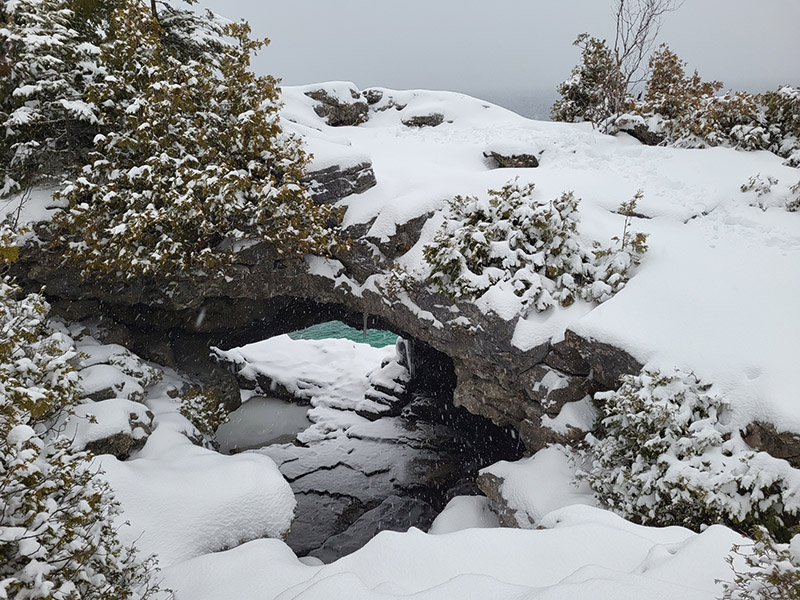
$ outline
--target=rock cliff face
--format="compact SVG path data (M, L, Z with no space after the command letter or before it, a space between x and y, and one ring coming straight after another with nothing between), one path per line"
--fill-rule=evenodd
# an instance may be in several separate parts
M311 269L304 262L279 256L264 243L241 252L239 262L224 279L189 278L173 281L85 282L57 256L39 253L17 265L17 277L32 288L47 287L55 311L74 319L101 315L108 327L131 339L134 351L153 358L174 357L174 363L190 362L196 372L204 371L201 358L209 345L232 347L336 318L361 326L365 315L370 326L390 329L411 341L410 369L414 377L428 380L424 387L451 386L454 380L454 403L501 426L514 426L531 452L552 441L569 441L570 436L542 427L542 416L556 416L565 404L582 399L587 392L613 387L619 374L638 371L640 365L621 350L568 333L566 341L552 345L547 342L523 352L511 344L515 323L480 311L471 303L453 302L423 286L395 293L359 283L386 270L386 258L367 240L354 235L353 249L339 261L313 262ZM398 240L383 241L387 247L412 243L418 232L405 227L397 233Z

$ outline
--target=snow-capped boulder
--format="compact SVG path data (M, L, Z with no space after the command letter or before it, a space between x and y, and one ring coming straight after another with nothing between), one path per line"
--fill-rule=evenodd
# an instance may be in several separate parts
M592 368L592 380L606 389L615 389L619 384L619 378L623 375L639 373L643 366L642 364L625 351L610 344L587 337L579 335L568 328L565 333L565 341L568 346L579 353Z
M128 400L119 398L93 402L89 402L75 407L73 414L68 416L61 425L64 435L72 440L72 450L87 450L95 454L110 454L121 460L127 459L131 453L143 447L154 426L154 414L142 404Z
M492 144L485 149L483 153L484 157L492 159L498 168L535 168L539 166L538 155L542 153L537 149L527 145L510 142L501 142Z
M354 164L336 164L318 170L310 171L304 180L313 198L320 203L334 203L341 199L354 194L360 194L378 184L370 161L366 160Z
M408 127L422 128L423 127L436 127L440 125L444 122L444 114L437 112L426 114L421 114L408 117L402 120L402 124Z
M369 109L367 101L363 99L361 93L352 84L342 83L333 83L329 84L322 84L319 88L306 91L304 94L318 103L313 107L317 115L325 119L328 125L333 127L348 126L357 126L367 121Z
M540 525L542 518L552 511L575 504L598 505L588 485L584 483L577 487L573 484L574 467L569 463L568 454L563 447L555 445L540 451L531 457L514 462L501 461L482 470L477 480L479 488L489 498L502 526L533 529Z

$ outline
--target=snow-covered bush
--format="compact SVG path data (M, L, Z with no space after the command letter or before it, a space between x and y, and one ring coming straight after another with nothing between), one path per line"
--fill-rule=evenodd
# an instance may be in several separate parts
M78 397L77 376L70 363L76 356L70 340L50 329L46 320L48 308L42 297L35 294L22 296L19 290L4 280L0 285L0 507L0 597L24 599L82 599L146 598L156 591L151 579L154 566L153 559L138 561L135 548L121 545L113 519L119 509L108 486L92 466L87 454L69 452L70 440L59 436L53 425L58 416L70 411Z
M796 515L798 510L796 491L798 473L785 462L747 448L736 431L730 431L719 420L726 407L725 402L694 375L676 371L671 374L645 370L637 376L623 376L620 390L595 394L599 406L601 431L597 436L589 435L579 455L584 465L578 477L590 484L598 500L627 519L649 525L681 525L696 529L710 523L723 523L741 530L760 525L786 536L789 515Z
M800 181L799 181L790 188L790 195L787 199L786 210L790 212L795 212L800 211Z
M690 78L685 72L686 62L681 60L666 44L662 44L653 54L649 61L650 74L642 104L638 104L638 112L645 114L657 114L669 121L683 118L698 108L702 99L713 95L722 87L722 83L716 81L703 82L696 70Z
M604 247L595 241L594 260L590 271L592 275L590 284L583 294L584 299L599 302L604 302L622 289L630 278L632 268L640 263L641 258L648 249L647 242L648 234L634 231L631 226L632 219L637 213L637 202L643 198L643 191L639 189L631 200L620 205L617 212L624 217L623 231L621 236L612 237L616 247Z
M99 108L85 98L86 89L103 72L98 60L99 48L75 28L89 19L79 20L72 8L75 3L67 0L20 0L0 6L0 100L0 196L15 192L31 183L36 178L48 175L61 175L64 170L79 166L85 159L97 126Z
M630 214L626 218L625 232L622 239L614 239L622 245L617 249L596 248L593 252L583 245L578 233L578 200L570 191L553 200L543 202L533 198L534 184L520 185L513 180L499 190L488 190L488 198L457 196L449 201L444 222L431 244L424 248L424 258L430 268L429 282L439 291L453 298L479 298L495 285L518 295L525 310L543 311L555 305L568 306L578 298L602 302L623 287L629 276L629 268L638 261L638 255L646 249L643 237L629 237L628 228Z
M619 112L627 101L625 88L619 66L606 42L583 33L579 35L573 44L581 49L581 63L574 68L570 77L556 87L561 97L551 108L551 118L555 121L577 122L588 121L597 125Z
M587 272L591 256L580 244L577 233L578 201L572 193L565 193L555 200L542 202L531 199L534 184L520 186L516 181L508 183L500 190L489 190L488 199L457 196L450 201L446 220L431 244L424 248L424 257L431 267L430 282L440 291L451 296L477 298L498 282L504 282L526 305L542 311L556 304L569 305L576 299Z
M752 534L753 544L733 546L733 554L727 558L734 572L734 582L723 581L723 600L800 600L800 537L795 536L789 544L778 544L764 527L756 527ZM745 570L738 570L734 554L743 558L747 566Z
M795 167L800 167L800 87L784 86L775 91L770 91L763 94L762 99L765 109L765 120L770 133L771 145L770 150L786 159L785 164Z
M249 69L250 58L265 42L251 40L246 23L226 24L218 55L198 51L198 59L189 58L184 45L178 53L161 40L161 27L146 5L130 1L112 15L109 40L101 46L101 58L110 75L89 87L88 100L104 109L90 162L62 194L70 207L57 218L59 241L80 261L85 271L121 277L154 274L167 278L183 272L221 270L231 259L239 243L247 238L271 241L279 253L325 253L336 243L332 225L336 220L336 210L316 204L301 185L306 159L300 140L281 132L276 79L256 76Z
M180 413L184 416L205 436L213 436L220 425L228 421L228 412L218 393L214 388L203 389L191 385L180 397Z
M684 116L679 132L680 136L675 138L676 146L714 146L725 145L745 150L756 150L768 147L769 139L758 97L746 92L728 93L703 97L698 108Z
M765 180L759 172L757 174L749 178L748 181L740 186L740 191L745 192L754 191L759 197L763 196L771 192L773 186L778 184L780 182L774 177L768 175Z

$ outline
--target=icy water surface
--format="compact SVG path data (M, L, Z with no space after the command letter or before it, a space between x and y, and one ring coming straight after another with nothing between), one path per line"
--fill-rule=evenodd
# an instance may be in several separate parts
M338 339L346 339L361 343L366 343L373 347L379 348L395 344L398 336L390 331L371 329L367 329L365 336L363 331L351 327L340 321L332 321L311 326L305 329L290 333L289 337L293 339L318 340L331 338Z
M259 396L253 396L241 405L241 407L229 415L229 421L218 428L216 436L221 452L227 453L256 448L276 443L284 443L292 441L298 433L304 430L311 424L306 415L309 407L291 403L278 399Z

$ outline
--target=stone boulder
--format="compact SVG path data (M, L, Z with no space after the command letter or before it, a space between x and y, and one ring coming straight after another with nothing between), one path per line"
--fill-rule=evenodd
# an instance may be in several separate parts
M428 114L412 116L401 121L404 126L419 128L426 127L435 127L441 125L444 121L444 114L436 112Z
M363 99L361 93L352 87L347 90L347 95L343 93L337 94L332 90L320 88L320 89L305 92L305 95L319 103L314 108L315 113L326 121L329 126L335 127L360 125L368 120L369 107L367 101Z
M383 236L371 235L367 234L366 240L375 245L384 255L388 260L393 260L401 256L410 250L419 240L421 234L422 228L429 218L433 216L434 212L428 212L396 226L394 234Z
M97 454L110 454L121 460L127 459L132 452L141 449L154 428L154 415L145 405L118 398L82 404L76 407L73 414L65 418L59 425L67 437L72 439L72 449L78 451L85 450Z
M583 337L571 330L567 329L565 335L566 346L579 353L592 369L591 378L603 390L618 389L621 375L631 375L638 374L644 366L624 350L615 347L615 346L592 339Z
M658 116L646 119L638 115L623 115L614 122L615 129L619 132L627 133L645 145L656 146L662 144L666 139L664 134L658 131L660 118Z
M342 165L337 164L321 169L309 172L303 180L316 203L331 204L352 194L360 194L376 185L377 181L370 161L363 161L350 165L346 164Z
M746 443L755 449L767 452L777 458L786 459L794 468L800 468L800 435L789 432L779 432L774 425L756 421L749 424L742 434Z
M537 365L523 373L521 378L523 387L530 399L541 405L544 413L553 417L557 416L566 403L582 400L589 392L584 378L567 375L545 365Z
M495 162L497 168L535 168L539 166L538 154L541 154L538 150L529 146L525 145L502 143L490 145L483 153L484 157L491 159Z

